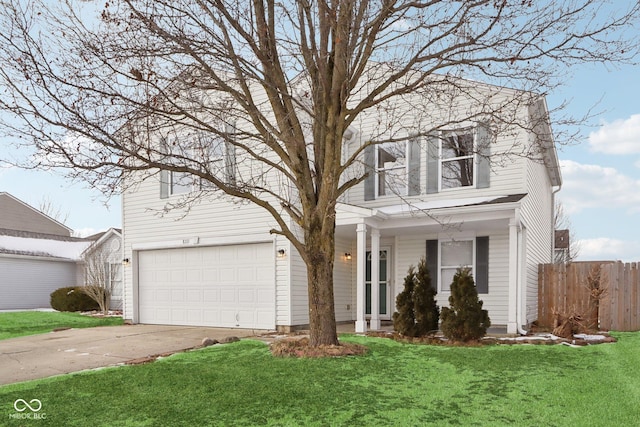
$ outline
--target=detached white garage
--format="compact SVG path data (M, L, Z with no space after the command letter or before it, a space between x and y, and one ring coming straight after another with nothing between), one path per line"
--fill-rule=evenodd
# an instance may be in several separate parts
M273 243L268 243L147 250L138 251L138 302L140 323L177 325L275 329L275 279Z

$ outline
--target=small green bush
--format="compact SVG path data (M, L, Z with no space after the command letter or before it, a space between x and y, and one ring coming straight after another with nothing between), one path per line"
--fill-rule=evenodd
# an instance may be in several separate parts
M50 294L50 304L53 309L64 312L86 311L95 310L99 308L98 304L90 297L85 293L83 291L82 287L64 287L56 290Z
M435 301L436 289L432 286L429 273L426 264L426 260L423 258L419 261L417 273L411 265L404 280L404 290L396 297L396 304L398 311L393 314L394 330L406 336L423 336L438 329L439 313L439 309Z
M482 310L483 302L479 300L473 277L468 268L463 269L459 269L454 276L451 286L451 295L449 298L450 307L443 307L441 314L441 329L445 336L451 340L465 342L482 338L491 324L487 310Z

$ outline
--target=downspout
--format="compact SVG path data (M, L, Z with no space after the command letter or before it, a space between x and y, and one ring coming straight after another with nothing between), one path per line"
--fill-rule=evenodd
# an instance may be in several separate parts
M516 264L517 270L517 284L516 288L517 298L516 316L517 322L517 332L521 335L525 336L529 333L521 326L525 323L522 318L523 314L522 306L523 300L523 292L522 288L524 271L523 267L523 263L526 258L524 251L525 249L523 239L524 228L520 219L518 210L517 215L517 221L518 225L517 230L517 260Z
M522 312L523 292L521 286L523 282L523 276L524 272L523 267L523 263L526 258L526 254L523 253L525 250L523 239L523 232L524 228L520 219L519 210L516 210L516 221L518 225L517 242L518 251L517 256L517 284L516 288L517 300L516 314L517 324L517 330L520 335L526 335L529 333L521 326L525 323L522 317ZM562 188L559 185L558 188L552 191L551 216L553 222L555 215L555 194ZM553 243L551 251L551 259L553 260L555 243L554 245ZM553 234L555 232L555 225L552 225Z
M552 241L553 243L551 249L551 262L554 262L555 256L555 203L556 205L555 200L556 193L557 193L561 190L562 186L561 184L556 187L558 188L554 190L553 189L551 199L552 197L551 210L552 232Z
M516 287L515 285L516 293L516 322L517 332L522 335L527 335L528 332L522 328L522 292L521 286L522 284L522 262L523 258L522 249L523 246L522 241L522 223L520 217L520 209L516 207L514 220L517 225L516 242Z

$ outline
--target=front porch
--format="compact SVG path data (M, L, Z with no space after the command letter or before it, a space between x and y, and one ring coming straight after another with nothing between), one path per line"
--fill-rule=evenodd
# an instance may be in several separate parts
M337 321L351 321L354 333L392 329L391 321L397 294L403 290L403 280L410 265L416 265L422 257L426 257L432 279L432 285L436 287L438 305L442 307L448 303L450 278L457 267L463 265L471 267L475 278L486 274L486 288L478 291L494 325L503 325L498 329L508 333L517 333L526 322L526 301L524 273L524 254L525 230L518 218L519 201L512 197L506 201L471 200L461 206L441 206L431 209L420 207L415 209L394 207L371 209L339 204L337 219L335 285L336 315ZM478 244L481 240L487 242L485 246Z

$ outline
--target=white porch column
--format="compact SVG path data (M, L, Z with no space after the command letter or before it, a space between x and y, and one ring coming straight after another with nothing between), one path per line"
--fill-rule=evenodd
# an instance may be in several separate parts
M366 240L366 227L364 223L359 223L356 230L357 235L356 272L356 299L356 312L355 333L365 333L367 329L365 314L366 303L365 284Z
M518 244L518 226L515 218L509 221L509 267L508 308L507 333L513 334L517 333L518 328L517 321L518 299L518 260L519 251Z
M374 228L371 232L371 306L370 329L373 330L380 330L380 318L379 314L380 300L379 289L380 291L379 280L379 268L380 262L379 258L380 252L380 234L379 230Z

